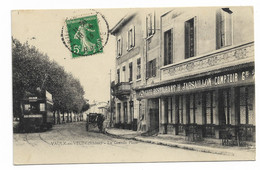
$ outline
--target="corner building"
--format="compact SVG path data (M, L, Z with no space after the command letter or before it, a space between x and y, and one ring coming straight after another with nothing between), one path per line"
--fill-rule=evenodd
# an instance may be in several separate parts
M221 139L224 135L228 134L240 140L247 141L255 141L255 102L254 59L254 46L253 9L250 7L222 7L215 8L212 7L208 8L175 8L163 11L160 9L150 13L143 10L137 14L142 14L140 21L142 26L134 30L141 33L135 38L139 37L140 41L139 45L141 50L139 54L141 59L141 82L130 87L130 88L138 107L136 111L137 118L144 114L144 130L152 134L156 133L169 134L189 137L195 135L205 139ZM121 25L122 30L125 27Z

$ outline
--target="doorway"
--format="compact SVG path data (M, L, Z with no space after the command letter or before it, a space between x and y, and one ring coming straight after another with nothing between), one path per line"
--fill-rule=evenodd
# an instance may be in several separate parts
M150 131L154 133L160 132L159 131L159 99L157 98L155 99L149 99L148 102L148 112L150 119L150 125L148 131Z

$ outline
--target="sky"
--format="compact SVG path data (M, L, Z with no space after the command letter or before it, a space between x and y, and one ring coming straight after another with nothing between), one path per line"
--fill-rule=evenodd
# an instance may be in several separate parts
M51 60L55 61L60 65L64 67L66 71L71 73L80 80L85 92L85 98L89 100L91 104L94 101L108 101L110 93L109 89L110 79L110 69L111 71L111 80L114 80L115 69L115 36L110 35L107 43L103 50L103 53L90 56L86 56L77 58L73 58L71 53L64 45L61 39L61 30L66 18L89 13L88 9L83 9L79 10L42 10L12 11L12 36L23 43L27 41L31 45L35 46L40 51L47 54ZM111 10L98 10L106 19L110 29L124 16L131 10L118 10L114 9L112 13Z

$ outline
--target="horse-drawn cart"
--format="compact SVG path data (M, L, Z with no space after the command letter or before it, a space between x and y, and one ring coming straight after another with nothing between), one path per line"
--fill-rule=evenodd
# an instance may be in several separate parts
M103 132L103 123L105 119L104 120L104 115L97 113L89 113L87 116L86 126L86 130L89 131L95 131L96 127L98 127L99 132Z

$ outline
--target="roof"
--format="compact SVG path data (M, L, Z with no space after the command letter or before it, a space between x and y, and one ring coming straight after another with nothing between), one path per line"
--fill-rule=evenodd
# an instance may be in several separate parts
M121 19L111 30L108 31L113 35L114 35L127 23L137 14L135 13L131 13L133 14L128 14Z

